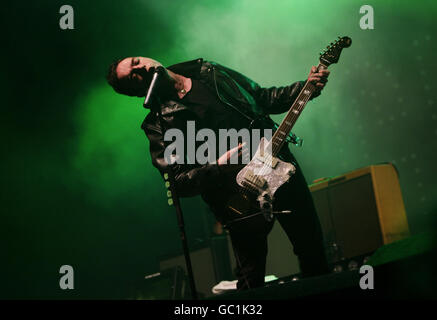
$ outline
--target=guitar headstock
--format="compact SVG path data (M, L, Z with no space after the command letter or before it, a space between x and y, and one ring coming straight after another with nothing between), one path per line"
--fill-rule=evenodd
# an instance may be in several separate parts
M350 38L346 36L344 37L338 37L338 38L334 43L330 42L332 43L325 49L320 53L320 63L321 63L327 67L332 64L337 63L340 57L341 51L342 53L343 48L346 48L350 46L352 42L351 38Z

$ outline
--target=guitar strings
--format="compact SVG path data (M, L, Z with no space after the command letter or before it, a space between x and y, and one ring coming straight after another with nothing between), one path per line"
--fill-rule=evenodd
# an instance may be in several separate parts
M306 104L310 98L315 88L311 87L306 89L311 91L309 95L303 93L307 86L307 82L301 92L301 93L296 101L293 105L291 109L293 109L293 106L299 101L303 101L305 102L299 105L299 103L295 109L299 112L296 114L292 112L289 112L286 116L283 121L291 121L293 122L297 120L297 119L300 115ZM275 145L272 146L272 156L273 158L273 154L280 151L282 147L285 140L283 139L282 138L280 144L275 147ZM270 170L269 166L264 163L259 175L263 175L266 174L267 170ZM272 144L273 138L269 142L269 144ZM256 180L259 178L257 177L254 179Z
M307 81L301 91L295 103L291 107L292 110L296 103L297 105L294 109L299 111L297 113L289 112L284 118L281 124L278 128L286 121L294 123L300 115L309 100L314 92L316 86L312 85L310 87L310 83ZM269 161L273 161L273 154L278 153L281 149L286 139L283 137L280 141L279 145L273 144L273 136L267 146L270 144L272 145L272 159ZM260 175L264 175L272 169L268 166L264 161L262 167L259 172L255 177L255 183L260 183L261 181L259 177ZM250 191L256 194L260 192L256 188L250 185L246 185L241 188L242 193L247 196L249 191ZM310 92L308 95L303 92L308 89ZM299 101L303 101L304 103L298 104L298 100ZM321 66L320 62L317 68L318 70ZM292 129L291 128L286 130L288 131ZM278 135L281 133L278 130Z
M300 104L294 109L298 110L297 114L289 111L282 121L280 126L286 121L294 123L300 115L309 100L314 92L315 86L307 80L304 86L298 96L298 97L291 107L291 109L300 101L304 101L304 103ZM285 141L285 136L281 140L279 145L275 146L273 143L273 137L269 143L269 144L273 144L272 147L272 155L280 151ZM322 67L322 63L318 63L317 70L318 70ZM266 172L264 169L261 169L260 173L265 174ZM308 89L310 92L308 95L303 92ZM264 162L263 168L265 167L268 168ZM292 129L291 128L286 130L288 131Z
M283 121L296 121L300 115L314 91L314 87L307 88L310 92L310 94L305 94L303 93L308 83L306 83L303 88L296 101L291 108L292 109L295 104L299 101L304 101L304 103L298 105L295 109L299 111L297 114L290 112L287 114ZM249 191L256 195L260 192L254 187L250 185L245 185L240 189L240 193L244 196L248 196ZM259 176L264 175L271 170L267 164L264 161L259 173L255 177L255 183L261 183ZM280 144L273 150L274 146L272 146L272 156L273 158L273 153L279 152L283 145L285 139L281 139ZM267 143L272 145L273 138ZM271 161L274 159L272 158Z
M300 104L299 103L295 109L294 107L294 109L299 111L297 114L290 112L287 114L283 121L295 121L300 116L301 112L310 98L313 92L313 88L307 88L311 91L309 95L303 93L307 86L307 84L306 83L304 87L302 90L301 94L299 94L298 98L291 108L292 110L294 105L296 105L298 101L304 101L304 103ZM261 182L260 178L258 177L261 175L265 175L267 172L271 170L269 166L264 162L262 167L257 175L254 180L259 183ZM282 147L284 142L282 138L280 144L276 146L276 150L273 144L272 151L272 158L274 153L278 152ZM273 138L269 141L269 144L272 144ZM252 191L257 191L256 189ZM253 189L255 188L250 188Z

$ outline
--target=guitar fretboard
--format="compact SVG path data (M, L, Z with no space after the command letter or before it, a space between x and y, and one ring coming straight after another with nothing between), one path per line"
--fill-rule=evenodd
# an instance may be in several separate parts
M307 81L293 104L273 136L271 140L272 155L277 156L298 118L302 112L306 104L309 100L315 90L315 86L311 83ZM319 70L326 69L326 66L320 63L317 68Z

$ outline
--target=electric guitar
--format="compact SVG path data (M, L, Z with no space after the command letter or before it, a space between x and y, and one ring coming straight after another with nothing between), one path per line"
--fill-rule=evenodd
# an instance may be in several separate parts
M290 132L311 96L316 89L313 84L307 81L270 141L262 138L254 156L248 164L237 174L236 179L238 186L238 192L228 198L226 204L226 209L230 215L237 218L232 219L233 221L240 220L259 214L263 214L265 218L269 221L273 219L273 203L275 192L285 183L286 183L295 172L296 168L290 163L282 161L277 157L287 138ZM342 49L350 46L352 41L349 37L337 37L339 38L320 53L319 63L317 69L320 70L328 68L330 65L338 62ZM281 213L289 213L289 211L284 211Z

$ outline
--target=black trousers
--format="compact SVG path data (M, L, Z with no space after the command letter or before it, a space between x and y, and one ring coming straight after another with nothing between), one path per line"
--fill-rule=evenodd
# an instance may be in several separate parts
M322 234L320 225L311 195L301 169L296 161L296 172L287 183L280 187L275 194L274 211L291 210L292 214L278 214L276 217L293 245L294 252L298 257L302 276L306 277L319 275L330 272L328 266L324 251ZM237 289L241 290L263 286L266 266L267 249L267 236L272 229L274 221L268 222L262 215L258 215L229 225L228 228L237 264Z

